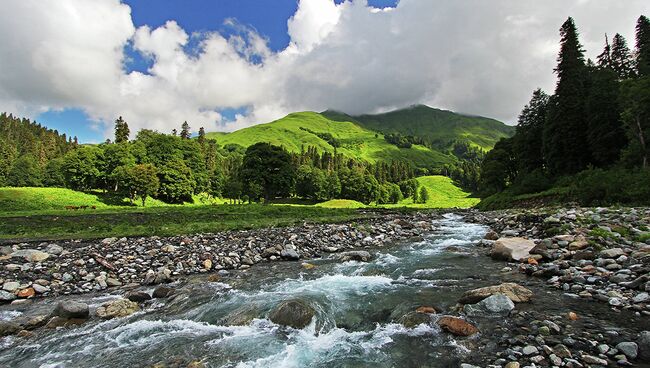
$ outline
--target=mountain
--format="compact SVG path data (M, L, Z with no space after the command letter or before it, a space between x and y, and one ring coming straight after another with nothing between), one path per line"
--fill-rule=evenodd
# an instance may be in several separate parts
M471 116L433 108L423 105L415 105L410 107L381 114L352 116L334 111L327 111L322 114L334 120L340 120L353 121L368 129L386 134L391 133L399 133L403 135L410 135L424 138L428 146L444 149L450 148L454 141L465 140L485 150L490 150L499 139L512 136L516 129L494 119L477 116Z
M294 113L275 121L246 128L230 133L206 133L208 138L216 139L219 145L236 144L246 147L258 142L267 142L285 147L289 151L296 152L313 145L320 151L337 152L349 157L358 158L371 162L398 160L411 161L416 167L435 168L458 161L455 157L448 152L454 140L468 140L472 144L488 150L501 138L511 136L514 129L492 119L468 116L422 106L415 107L390 112L385 114L352 116L329 110L322 113L310 112L302 112ZM386 141L383 134L396 133L421 137L426 145L413 145L409 148L401 148Z

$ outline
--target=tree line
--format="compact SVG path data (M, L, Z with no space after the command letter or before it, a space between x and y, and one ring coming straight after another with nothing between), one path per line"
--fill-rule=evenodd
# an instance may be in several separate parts
M561 42L555 72L558 78L554 94L549 95L540 89L534 91L531 99L519 116L515 136L499 141L481 163L479 190L485 196L509 189L517 194L543 191L556 183L587 179L591 175L600 175L606 178L609 169L616 178L607 179L614 186L614 181L625 181L618 173L624 172L628 182L641 183L647 179L650 130L650 20L642 15L637 21L635 47L632 51L623 36L617 34L610 40L606 36L604 49L596 61L586 60L575 23L571 17L560 28ZM592 189L605 185L589 181ZM613 187L609 191L619 190Z
M192 202L194 195L205 193L213 197L227 198L233 203L268 201L295 196L315 201L323 201L336 198L356 200L367 204L375 202L379 204L396 203L407 197L412 197L417 202L427 198L426 189L418 187L414 169L410 163L398 161L370 163L341 155L336 152L320 152L314 147L307 147L298 152L291 153L283 148L260 142L247 148L233 144L219 146L215 140L206 138L204 129L200 128L196 140L192 137L190 125L185 121L178 132L175 128L170 135L143 129L132 140L128 123L121 117L115 120L115 140L96 145L80 145L55 132L47 130L33 123L2 115L0 152L7 151L7 141L20 142L19 147L11 149L13 161L0 161L6 172L21 172L19 181L14 175L2 175L2 186L40 186L63 187L81 191L100 190L128 198L131 202L140 201L144 207L147 198L153 197L169 203ZM6 133L18 134L18 124L24 130L37 132L32 134L19 133L26 138L20 139ZM37 160L38 152L46 156L42 161Z

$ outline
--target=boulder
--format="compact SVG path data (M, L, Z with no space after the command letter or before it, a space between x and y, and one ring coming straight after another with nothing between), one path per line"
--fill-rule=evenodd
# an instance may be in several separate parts
M371 261L372 257L370 253L366 251L348 251L350 252L345 252L338 254L338 259L342 261L351 261L349 260L355 261L366 262Z
M618 344L617 343L616 348L620 351L629 359L636 359L638 354L638 346L636 343L632 342L622 342Z
M285 249L281 251L280 256L285 259L292 260L297 260L301 257L300 256L297 251L296 251L292 249Z
M125 295L126 299L130 300L130 301L138 303L142 303L152 299L152 298L148 293L141 291L134 291L130 292Z
M516 261L527 260L530 256L530 251L535 247L535 243L532 241L527 239L516 237L510 238L499 238L493 245L491 253L492 258L510 261Z
M486 298L475 304L469 304L464 306L464 312L469 316L492 316L497 315L504 316L509 314L515 307L514 303L505 295L501 294L496 294Z
M56 244L50 244L46 247L45 251L50 254L56 255L60 255L64 250L62 247Z
M457 336L470 336L475 334L479 332L478 328L466 321L460 318L448 316L446 316L439 319L437 323L442 329L451 333Z
M89 306L84 303L73 301L66 301L64 302L59 302L56 307L53 314L64 319L84 319L88 318L89 314Z
M431 318L428 314L415 311L414 312L410 312L400 318L398 322L407 328L413 328L418 326L422 324L427 324L431 322Z
M315 310L305 302L300 300L291 300L282 302L272 310L268 318L273 322L280 325L292 327L297 329L301 329L307 326L311 321L315 314Z
M599 253L601 257L608 258L617 258L623 255L625 255L624 251L620 248L609 248L611 249L606 249L602 251Z
M499 236L497 232L493 230L489 230L484 237L484 239L489 240L494 240L492 241L498 240Z
M459 301L460 304L474 304L479 302L484 299L496 294L502 294L508 297L512 302L516 303L529 302L534 293L525 287L524 287L514 283L504 283L496 286L490 286L472 290L465 292Z
M158 286L153 292L152 297L155 298L166 298L173 294L175 291L174 289L169 287L163 286Z
M16 257L23 258L27 261L36 263L41 262L49 258L50 254L38 250L30 249L23 250L18 250L10 254L12 258Z
M103 304L101 307L97 308L96 313L99 318L107 319L125 317L130 315L140 310L140 308L138 304L134 302L127 299L118 299Z
M21 326L16 323L9 321L0 321L0 336L6 336L15 334L22 329Z

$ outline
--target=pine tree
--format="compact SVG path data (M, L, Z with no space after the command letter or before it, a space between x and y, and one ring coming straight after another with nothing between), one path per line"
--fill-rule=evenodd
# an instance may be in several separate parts
M514 151L519 163L519 169L523 172L530 172L544 167L544 159L542 149L542 138L549 100L550 97L540 89L534 91L529 104L525 106L519 117L516 133L513 144L514 146Z
M627 43L624 37L617 33L614 37L611 49L611 61L610 66L616 73L619 80L623 80L631 78L635 75L634 70L633 60L630 49L628 48Z
M612 68L612 49L610 45L609 40L607 35L605 35L605 47L602 53L597 57L598 65L601 67L608 68Z
M203 147L205 143L206 139L205 134L205 129L202 127L200 127L198 135L198 143Z
M183 139L190 139L190 135L191 135L190 131L190 127L186 120L182 125L182 128L180 133L180 137Z
M177 129L174 128L172 131L172 135L175 136L179 135L178 134Z
M120 143L128 142L129 138L130 132L128 125L123 119L121 116L115 121L115 143L119 144Z
M558 65L555 71L558 76L555 94L551 100L544 130L544 153L549 169L553 175L572 174L584 169L590 162L590 156L586 144L587 123L585 117L585 101L587 74L583 49L578 39L578 33L572 17L568 19L560 28L561 40L561 47L558 59Z
M650 75L650 19L642 15L638 20L636 28L636 35L637 71L640 76L646 76Z

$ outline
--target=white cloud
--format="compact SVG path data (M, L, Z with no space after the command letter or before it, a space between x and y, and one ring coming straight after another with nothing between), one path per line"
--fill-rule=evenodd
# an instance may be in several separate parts
M451 1L401 0L396 8L380 10L370 7L362 0L337 5L331 0L301 0L296 13L288 21L290 43L285 50L275 53L268 48L267 39L232 19L225 23L237 31L227 38L216 32L191 36L173 20L155 29L145 26L136 29L131 20L129 7L115 0L7 0L0 15L0 109L30 116L48 109L81 108L104 125L108 136L116 116L123 115L134 131L141 128L169 131L186 119L195 127L204 126L208 129L233 129L274 119L296 110L321 110L333 108L352 113L368 113L422 103L463 112L485 115L512 122L535 88L542 87L552 92L555 78L552 73L558 48L558 28L569 15L575 18L589 56L593 57L600 52L605 33L622 32L632 44L634 24L638 15L650 13L650 5L644 0L543 1L497 0L488 2L479 0ZM153 62L147 73L124 71L124 47L129 43ZM246 106L250 113L226 123L218 110ZM199 40L199 50L187 51L188 44Z

